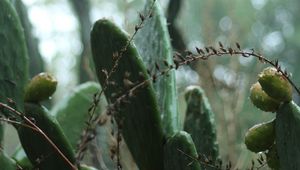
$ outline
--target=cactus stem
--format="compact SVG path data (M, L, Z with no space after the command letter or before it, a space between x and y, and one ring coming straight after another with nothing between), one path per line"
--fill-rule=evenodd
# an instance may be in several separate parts
M77 170L78 168L74 165L68 159L60 150L46 134L28 118L22 113L7 105L1 102L0 103L0 108L2 108L7 109L7 110L16 114L19 116L34 129L44 137L54 149L63 159L73 170Z

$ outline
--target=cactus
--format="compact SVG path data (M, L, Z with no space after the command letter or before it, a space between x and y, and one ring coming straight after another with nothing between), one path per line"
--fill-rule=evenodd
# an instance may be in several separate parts
M17 168L16 162L10 158L4 153L2 149L0 151L0 161L1 169L6 170L16 170Z
M32 164L28 158L24 150L20 145L15 151L16 152L12 155L12 159L14 159L17 163L19 165L24 169L29 169L27 170L33 169L33 165Z
M298 144L300 141L297 136L300 132L300 107L292 100L292 88L286 77L280 72L275 68L268 67L262 71L259 75L259 84L261 84L260 94L263 93L265 97L271 99L276 102L275 107L267 111L276 111L276 116L275 123L271 122L261 125L265 127L258 132L256 132L258 126L255 127L255 133L249 136L256 136L255 140L251 141L246 139L246 144L249 149L255 152L257 152L268 149L267 156L267 162L271 168L276 169L281 169L285 170L292 169L299 169L300 165L299 161L300 157L300 148ZM258 108L263 109L267 105L271 106L273 104L266 104L266 101L262 100L258 97L250 97L252 101ZM255 147L249 147L249 143L259 143L259 147L255 144ZM270 146L275 143L276 145ZM275 141L272 140L275 138Z
M300 158L300 148L299 144L300 140L298 136L300 133L300 107L297 105L292 101L288 103L285 103L281 106L277 112L276 117L275 127L276 137L276 143L279 159L280 165L280 169L284 170L295 169L299 169L300 167L300 162L298 161Z
M184 126L184 130L189 133L190 133L194 141L198 153L203 154L210 158L214 162L217 160L219 152L218 145L216 139L216 132L214 120L214 114L211 109L207 98L204 92L200 87L196 86L189 86L186 90L185 95L185 99L187 103L187 108L185 121ZM204 165L202 165L203 169L208 169L211 168Z
M47 169L51 170L56 169L74 169L70 165L66 163L66 162L54 149L45 138L35 131L27 127L21 126L17 129L18 133L22 146L26 153L32 164L36 167L47 170ZM56 145L71 163L75 163L75 158L73 150L70 144L64 134L61 128L55 119L48 113L47 109L38 104L29 103L25 103L25 116L33 119L35 123Z
M127 144L132 154L140 169L150 170L154 169L158 170L163 169L163 150L162 146L163 140L163 134L160 116L152 85L147 83L147 86L135 93L133 98L130 98L130 102L122 107L120 112L114 112L115 116L122 125L122 133ZM142 62L134 45L130 44L124 52L119 60L118 67L111 75L111 79L115 82L116 86L108 86L106 82L106 77L102 70L109 72L115 63L113 58L119 50L124 48L128 42L128 36L111 22L107 20L103 19L97 21L94 25L91 34L91 44L94 61L99 80L103 88L106 86L108 87L104 91L106 97L111 104L117 101L113 94L117 94L120 90L124 91L129 86L128 81L134 83L138 81L142 78L148 78L148 76ZM127 74L131 74L128 80L123 76Z
M11 0L12 4L13 3L16 10L20 19L22 27L24 28L24 33L29 59L29 72L31 77L43 71L44 65L43 60L38 48L38 39L33 35L32 26L29 19L28 12L28 11L22 0Z
M134 41L137 47L138 51L142 58L144 62L146 67L149 68L152 73L159 71L155 65L161 65L159 69L164 69L162 64L156 62L166 62L170 64L173 62L172 55L172 49L166 21L159 3L154 3L152 10L151 8L153 3L151 1L147 1L145 6L144 13L147 13L148 11L152 11L152 18L149 20L145 20L145 22L142 29L138 31L135 37ZM162 121L165 134L171 135L175 132L180 130L178 119L179 115L178 115L176 91L175 74L174 70L169 72L168 71L168 76L165 76L157 80L157 81L154 85L155 92L157 97L159 106L159 110L162 115Z
M190 156L197 159L198 155L195 146L191 137L187 132L181 131L168 139L164 147L164 170L201 170L200 165L198 161L193 160L185 155L183 153L184 153ZM184 152L182 153L180 151Z
M93 96L100 88L98 84L91 82L86 83L82 84L74 89L70 95L65 98L56 105L54 107L51 111L51 115L55 116L57 120L61 126L68 140L71 144L73 148L76 148L79 141L81 135L83 131L86 126L86 121L88 120L89 116L87 112L93 100ZM95 113L100 114L100 108L99 107Z
M0 102L6 103L7 99L11 99L15 102L14 106L19 110L22 111L24 106L23 98L24 94L24 90L25 84L27 80L27 74L28 70L27 61L28 60L26 47L23 30L19 19L15 10L8 0L1 0L0 3L0 61ZM9 170L13 170L17 169L16 164L13 160L6 155L2 147L2 142L4 130L3 128L2 122L0 122L0 165L1 169ZM4 110L0 109L0 113L10 117L9 113L5 112Z
M24 88L27 81L28 74L28 70L27 61L28 60L26 47L23 30L19 19L15 10L8 0L1 0L0 3L0 58L0 102L6 103L7 98L11 98L15 103L18 110L23 111L23 104Z
M275 170L279 170L280 166L278 154L277 148L275 143L269 150L266 154L267 161L267 165L271 168Z

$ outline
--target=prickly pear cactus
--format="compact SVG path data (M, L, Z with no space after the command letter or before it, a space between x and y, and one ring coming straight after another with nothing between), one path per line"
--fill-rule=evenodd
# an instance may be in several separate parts
M184 154L184 153L194 158L198 157L197 151L191 137L187 132L181 131L168 139L164 147L164 170L201 170L200 165L198 161L192 159Z
M189 133L190 133L194 141L196 148L198 152L205 155L210 158L214 162L217 160L219 152L218 144L216 138L216 132L214 118L214 114L211 109L210 105L206 96L203 90L198 86L189 86L186 90L185 95L185 99L187 103L187 108L185 121L184 126L184 130ZM203 165L202 167L205 169L209 169L210 168Z
M163 169L163 132L155 94L152 85L149 83L135 92L133 97L129 98L130 103L126 103L123 105L120 101L121 108L115 107L113 113L122 127L121 128L123 136L137 164L141 170L159 170ZM120 49L124 48L128 42L128 35L125 33L108 20L103 19L97 21L94 25L91 34L91 41L93 57L99 81L104 88L106 85L106 76L103 72L109 72L113 67L118 56ZM108 85L104 92L109 103L117 102L115 95L119 96L119 92L128 93L128 89L135 83L148 78L145 68L141 59L138 54L137 50L133 44L129 44L129 45L119 60L117 69L112 73L110 81L114 81L114 85Z
M23 99L24 95L24 88L28 78L28 69L27 60L28 60L26 47L23 30L20 22L15 10L11 4L8 0L1 0L0 3L0 66L0 101L6 103L7 103L7 98L11 98L15 103L18 110L22 111L24 103Z
M26 47L23 30L19 19L15 10L8 0L1 0L0 3L0 68L0 102L6 103L9 98L15 101L14 107L19 110L23 112L24 101L23 103L24 90L25 84L27 80L27 74L28 70L27 61L28 60ZM12 160L4 153L3 148L0 151L0 161L1 169L10 170L16 170L16 163ZM0 146L2 146L2 142L4 130L3 127L2 122L0 122ZM0 109L0 116L3 114L9 116L7 113Z
M170 41L170 37L168 32L167 23L160 5L159 2L154 3L154 5L152 1L147 1L143 13L147 13L152 9L152 18L145 20L145 22L142 29L139 30L136 35L134 41L137 47L139 54L141 55L146 67L153 73L158 72L161 70L166 69L166 66L162 63L166 62L169 64L173 63L171 42ZM168 76L164 76L158 79L156 83L153 85L155 90L159 105L159 110L162 115L162 120L165 134L171 135L175 132L180 130L178 119L177 98L176 92L175 71L173 70L168 72ZM157 64L160 70L157 70Z
M33 169L33 165L32 164L28 158L24 150L20 145L15 151L15 152L12 156L12 157L17 163L19 165L24 169L29 170Z
M71 144L73 148L76 148L81 135L83 131L86 126L86 122L89 117L88 110L90 106L93 101L93 95L98 92L100 88L99 84L92 82L87 82L77 87L72 91L70 95L60 101L51 111L51 115L55 116L62 128L66 136ZM95 113L98 115L100 114L100 109L99 106Z
M20 126L17 130L22 146L31 162L35 167L45 170L62 169L69 170L73 169L54 149L45 138L35 131L31 129L26 127ZM61 151L71 163L75 164L75 157L73 149L64 134L56 119L50 115L47 109L38 104L26 103L25 106L25 115L33 120L38 127L52 140Z
M259 146L255 144L255 148L249 149L255 152L259 152L262 145L264 150L272 144L272 140L275 136L275 145L276 149L272 148L268 149L267 156L271 158L271 162L267 162L269 163L271 168L287 170L292 169L300 169L300 164L298 160L300 159L300 150L299 143L300 141L298 136L300 133L300 108L292 99L292 88L287 79L279 72L275 68L269 67L262 71L259 75L259 84L261 84L260 90L259 94L263 94L263 98L261 97L262 95L255 95L255 90L250 90L254 95L250 98L255 106L263 110L268 111L276 111L275 127L274 130L275 135L273 135L269 136L271 131L274 131L268 126L264 126L269 128L263 128L264 132L254 133L253 132L254 136L259 136L258 140L262 140L259 142L256 139L253 143L258 142ZM270 104L270 101L264 101L268 98L273 100L272 101L276 100L275 104ZM278 158L275 154L274 153L278 154Z
M300 141L299 137L300 131L300 107L297 105L292 101L291 102L283 104L279 109L277 112L276 117L276 124L275 128L276 134L276 143L280 164L280 169L285 170L295 169L299 169L300 167L300 144L299 146Z
M1 169L6 170L14 170L18 169L15 161L6 155L2 149L1 148L0 155L0 161Z

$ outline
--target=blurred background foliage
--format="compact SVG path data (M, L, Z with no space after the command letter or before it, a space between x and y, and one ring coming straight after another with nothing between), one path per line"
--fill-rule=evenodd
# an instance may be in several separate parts
M295 83L300 85L300 68L298 64L300 64L300 1L296 0L283 1L277 0L253 0L247 1L233 0L157 0L162 4L169 22L169 30L171 35L174 51L182 52L186 49L194 51L195 47L216 46L219 41L226 46L232 46L237 42L241 43L242 48L249 49L253 48L261 53L266 57L274 60L278 59L281 65L290 72ZM90 49L89 35L93 22L104 17L111 19L130 33L134 32L134 27L138 20L138 12L143 10L144 0L22 0L12 0L15 4L22 21L25 32L31 60L30 70L32 75L43 70L53 73L58 79L59 85L56 93L52 100L54 104L68 94L77 84L90 80L95 80L90 61L91 54ZM188 66L180 68L176 73L180 105L180 111L184 114L185 106L183 100L183 92L186 86L192 84L199 84L204 88L215 114L218 137L222 159L226 161L230 160L236 167L243 169L250 166L252 160L255 156L246 149L243 140L246 130L256 123L269 120L276 115L260 111L253 106L249 99L249 88L256 80L257 75L265 66L254 59L235 56L213 57L206 61L199 61ZM7 129L6 147L9 152L14 149L17 143L17 139L12 130ZM294 95L294 100L299 103L299 96Z

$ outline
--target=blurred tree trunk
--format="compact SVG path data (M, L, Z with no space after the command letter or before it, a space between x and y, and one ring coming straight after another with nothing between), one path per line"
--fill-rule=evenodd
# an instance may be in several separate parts
M90 41L90 32L92 25L90 18L90 4L89 0L69 0L71 4L79 22L80 32L80 36L82 44L83 49L80 55L79 63L78 63L80 68L79 71L79 79L80 83L93 79L94 79L94 77L92 73L90 68L92 64L89 63L93 62L90 60L91 56Z
M173 48L179 52L183 52L186 50L186 46L183 38L182 35L177 27L176 28L175 22L178 15L179 14L182 3L182 0L170 0L167 11L167 16L168 28L170 36L172 40L172 44Z
M32 77L37 74L43 71L44 69L44 64L40 53L38 48L38 44L39 44L38 40L32 33L32 26L29 19L28 14L27 8L26 7L21 0L13 0L12 2L14 5L18 14L22 25L24 29L25 38L28 51L29 60L30 66L29 64L30 77Z

